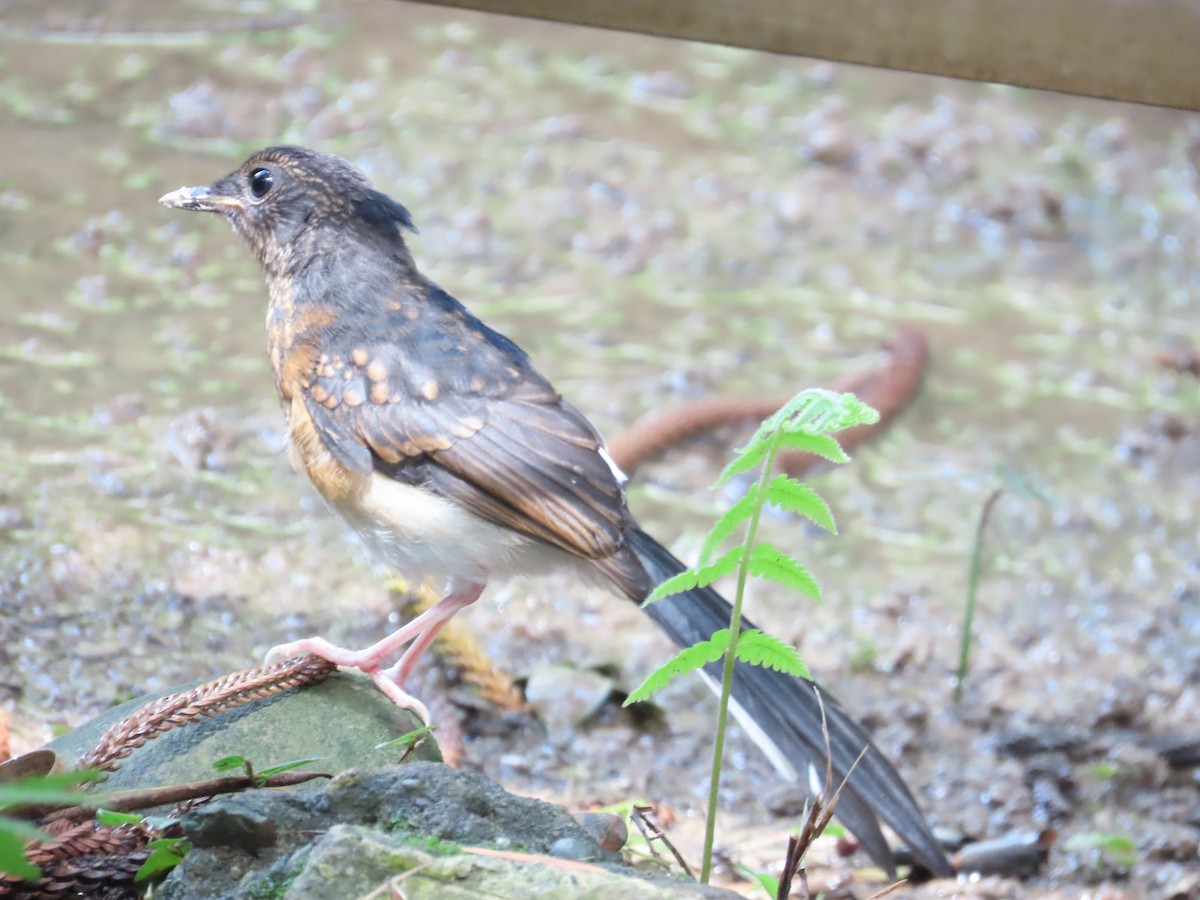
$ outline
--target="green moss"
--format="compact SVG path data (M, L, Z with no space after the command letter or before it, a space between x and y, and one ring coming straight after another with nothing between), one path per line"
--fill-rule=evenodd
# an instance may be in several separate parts
M412 821L405 819L397 819L386 825L383 830L404 842L403 843L412 848L436 856L453 856L462 852L460 845L414 830Z

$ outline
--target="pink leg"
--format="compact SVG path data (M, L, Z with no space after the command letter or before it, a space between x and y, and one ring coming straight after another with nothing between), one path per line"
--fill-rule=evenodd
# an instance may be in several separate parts
M461 587L452 580L449 593L431 608L390 635L364 650L354 651L339 647L322 638L314 637L277 646L268 652L268 657L287 658L304 654L313 654L341 666L359 669L369 675L378 687L400 707L415 710L427 724L430 716L422 703L403 691L403 686L415 663L436 637L439 631L458 611L476 601L486 585L481 583L472 583ZM397 663L386 671L381 670L382 663L406 644L410 644Z
M432 618L421 634L414 639L396 663L383 674L397 685L404 685L414 665L436 638L440 631L458 611L476 600L484 587L472 586L476 588L473 594L466 594L458 598L453 594L449 595L429 610L429 614L442 610L442 615L436 618ZM452 605L448 601L453 599L457 600Z

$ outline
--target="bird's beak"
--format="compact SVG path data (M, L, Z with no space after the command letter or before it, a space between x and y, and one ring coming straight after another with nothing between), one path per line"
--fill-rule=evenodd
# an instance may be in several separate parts
M165 206L195 211L224 212L228 210L240 211L245 208L241 200L214 192L211 187L184 187L160 197L159 203Z

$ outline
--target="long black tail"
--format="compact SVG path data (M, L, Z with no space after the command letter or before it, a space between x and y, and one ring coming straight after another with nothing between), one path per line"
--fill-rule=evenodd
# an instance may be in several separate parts
M864 748L868 748L842 791L835 813L876 863L894 874L894 858L878 824L881 818L907 844L915 860L937 876L953 875L951 866L898 772L830 694L820 689L828 731L834 786L840 783ZM784 776L812 783L811 773L823 781L826 770L826 747L822 729L821 709L811 682L764 668L737 663L732 690L735 715ZM659 600L645 609L681 648L709 638L715 631L729 626L730 603L709 587ZM685 566L648 534L636 529L628 533L629 544L656 585L684 570ZM707 665L706 673L720 682L721 663ZM743 628L755 627L743 618Z

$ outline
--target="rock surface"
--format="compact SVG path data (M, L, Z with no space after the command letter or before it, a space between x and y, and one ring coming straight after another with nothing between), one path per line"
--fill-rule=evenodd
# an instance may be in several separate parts
M322 683L282 693L168 730L134 751L104 785L109 789L133 789L201 781L217 776L212 763L226 756L242 756L259 770L296 759L316 758L307 769L340 774L287 789L262 789L219 797L185 813L181 822L192 849L154 894L164 900L219 900L245 898L343 899L365 897L394 881L408 898L435 897L611 897L734 896L727 892L632 869L612 849L602 849L591 834L561 807L510 794L481 774L443 766L435 741L427 739L398 766L403 746L379 746L421 726L410 713L397 709L365 678L340 671ZM114 709L49 745L68 766L94 746L106 730L156 697L143 697Z
M280 693L168 731L134 751L106 781L105 789L127 789L194 782L218 777L212 763L229 756L242 756L258 770L299 759L316 759L306 770L336 773L357 766L381 766L397 761L405 751L401 746L378 747L423 725L413 713L396 707L364 677L340 671L318 684ZM48 744L68 766L94 747L107 729L156 697L148 695L117 707ZM424 740L408 758L441 760L434 740ZM159 696L191 689L195 684L174 687Z
M259 790L217 800L183 817L185 834L211 846L195 847L154 894L161 900L231 900L249 897L288 900L340 900L363 897L383 887L379 896L391 896L389 882L410 898L535 897L601 898L734 897L730 892L679 879L647 875L625 866L618 854L601 849L565 810L538 800L511 795L481 774L456 770L439 763L417 762L373 771L351 770L307 792ZM273 821L275 840L271 847L213 846L213 818L246 822ZM229 829L238 844L245 832L241 827ZM555 854L565 847L573 848L569 860Z

